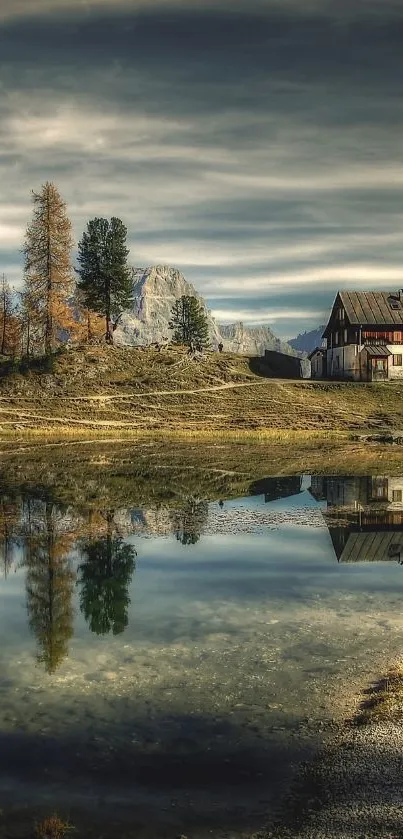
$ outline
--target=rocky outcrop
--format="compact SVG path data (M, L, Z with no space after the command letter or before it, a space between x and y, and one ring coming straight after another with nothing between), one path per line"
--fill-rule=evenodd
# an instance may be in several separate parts
M133 302L132 309L124 313L121 318L114 337L117 344L128 345L146 345L156 342L163 343L171 338L171 331L168 324L170 319L172 307L175 301L184 295L197 297L204 309L208 323L210 344L216 347L221 339L217 324L211 315L203 299L191 284L187 282L181 272L168 266L155 266L145 269L133 269Z
M287 354L296 355L295 351L286 343L277 338L269 327L263 326L245 327L242 322L226 325L220 324L220 332L222 336L224 347L227 351L237 352L241 354L262 356L266 350L273 350Z
M325 327L324 325L308 332L300 333L296 338L290 339L288 343L296 351L307 355L317 347L321 346L323 332L324 332Z
M210 345L216 349L221 341L225 350L247 355L263 355L266 348L293 355L297 354L289 345L279 340L267 326L246 327L241 323L225 325L216 323L203 299L191 283L187 282L181 272L171 267L159 265L143 269L133 269L133 299L132 308L124 313L115 332L114 339L116 344L142 346L157 342L164 343L172 337L169 322L174 301L184 295L197 297L204 309L208 324Z

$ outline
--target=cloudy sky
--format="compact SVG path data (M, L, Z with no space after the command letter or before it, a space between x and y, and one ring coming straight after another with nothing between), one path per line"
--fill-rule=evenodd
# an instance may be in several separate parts
M31 212L30 191L53 179L67 202L77 241L90 217L117 215L128 225L132 264L138 267L161 263L177 266L207 299L212 311L220 320L271 324L276 333L287 338L322 323L337 288L403 288L403 0L19 0L0 0L0 267L14 284L21 280L21 243Z

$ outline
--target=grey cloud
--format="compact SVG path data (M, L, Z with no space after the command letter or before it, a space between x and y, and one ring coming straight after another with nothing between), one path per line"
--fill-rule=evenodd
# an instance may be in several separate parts
M262 13L270 14L280 10L289 14L297 14L308 17L314 14L339 19L349 19L357 17L394 17L402 13L400 0L366 0L365 5L358 0L248 0L248 10L256 10ZM110 9L111 0L36 0L34 5L31 0L2 0L0 12L0 22L27 17L32 18L48 15L72 14L79 12L88 14L97 13ZM115 14L128 10L137 12L145 9L159 11L166 9L192 9L207 8L231 11L245 8L244 0L113 0Z
M401 139L403 124L399 15L395 4L383 4L384 11L397 13L393 27L387 14L381 28L374 16L381 6L368 3L360 27L345 18L346 4L310 4L310 21L302 20L307 4L232 4L231 14L219 3L213 11L195 4L173 4L158 16L133 4L111 5L107 3L73 5L63 22L44 14L28 24L22 16L0 29L1 70L0 171L0 247L3 266L19 273L16 243L30 214L29 190L49 178L56 181L68 202L77 238L91 215L119 214L129 227L133 262L174 261L219 310L249 313L258 306L282 309L281 298L308 323L308 313L329 305L336 287L346 283L373 286L397 285L402 253L401 245L403 177Z

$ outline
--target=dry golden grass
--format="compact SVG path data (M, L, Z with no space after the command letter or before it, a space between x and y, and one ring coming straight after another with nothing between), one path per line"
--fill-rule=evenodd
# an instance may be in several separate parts
M357 712L351 721L353 725L366 725L379 722L399 720L403 718L403 661L399 661L391 668L387 674L365 691L363 699Z
M45 438L78 439L96 436L124 440L149 434L175 438L195 436L205 439L222 438L233 440L248 433L251 439L277 440L294 439L292 435L341 435L368 430L403 429L403 383L368 384L298 381L267 379L255 374L256 361L243 356L210 353L205 361L195 362L188 357L183 349L171 347L161 352L150 349L89 346L67 350L54 358L52 373L37 368L24 372L8 372L0 376L0 440L21 439L25 436L37 435Z
M72 825L61 819L56 813L41 820L41 821L35 824L34 831L35 839L63 839L68 831L74 829Z

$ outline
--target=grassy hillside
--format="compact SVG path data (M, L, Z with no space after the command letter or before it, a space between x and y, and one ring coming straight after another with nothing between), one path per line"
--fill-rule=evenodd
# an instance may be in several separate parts
M21 372L4 365L0 371L0 440L10 435L63 433L77 435L100 433L123 436L134 432L173 433L221 433L230 435L245 431L264 434L282 432L347 432L371 429L403 429L403 383L369 384L310 382L267 379L257 373L258 360L232 354L209 354L206 361L193 361L181 348L169 348L160 352L150 349L90 346L67 350L55 356L51 373L39 366Z

